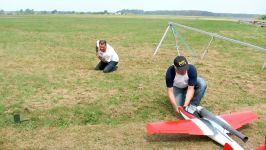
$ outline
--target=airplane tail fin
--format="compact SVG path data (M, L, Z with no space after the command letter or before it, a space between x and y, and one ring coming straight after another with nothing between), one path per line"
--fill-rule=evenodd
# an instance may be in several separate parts
M233 148L227 143L225 143L223 150L233 150Z
M254 150L266 150L266 137L265 135L265 140L264 145L260 146L255 148Z

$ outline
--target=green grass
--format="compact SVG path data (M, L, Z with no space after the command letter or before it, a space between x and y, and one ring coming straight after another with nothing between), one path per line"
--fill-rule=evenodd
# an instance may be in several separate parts
M266 47L266 30L249 25L241 24L231 20L207 20L203 18L189 18L145 16L122 16L52 15L50 16L0 16L0 133L0 149L63 149L67 147L71 149L110 148L131 148L152 149L156 147L174 149L186 148L195 149L201 147L216 149L222 147L207 140L198 140L197 138L172 136L161 136L151 137L146 135L145 124L153 121L181 119L180 115L175 115L166 97L164 76L166 70L176 56L175 45L170 32L166 37L156 57L152 58L153 52L166 28L169 21L175 22L243 41ZM197 66L199 74L208 81L208 88L201 105L206 107L211 111L218 114L243 110L252 110L259 114L262 118L242 130L250 136L252 148L262 143L266 132L265 128L266 98L266 69L261 70L261 66L266 60L266 53L238 45L215 39L204 59L193 59L180 42L181 53L188 56L189 61ZM106 39L118 52L120 59L118 71L110 74L106 74L93 70L98 61L95 55L95 42L99 39ZM193 50L200 56L209 41L210 37L182 29L177 27L177 30ZM14 111L20 111L22 118L29 120L14 125L12 115ZM253 134L253 129L259 132ZM88 139L94 139L91 143ZM56 147L53 141L57 141Z

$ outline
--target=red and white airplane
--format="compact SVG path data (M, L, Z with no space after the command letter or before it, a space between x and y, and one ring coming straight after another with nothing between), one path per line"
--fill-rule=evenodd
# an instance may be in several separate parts
M244 125L252 122L259 118L256 114L250 111L232 113L219 116L215 116L204 108L200 106L196 107L194 105L194 108L185 110L183 107L179 107L180 114L187 120L181 120L161 122L151 123L146 124L146 128L149 134L180 134L201 135L205 135L209 137L220 144L224 146L224 149L231 150L243 150L243 148L228 135L230 133L235 135L245 142L249 139L246 136L236 130Z

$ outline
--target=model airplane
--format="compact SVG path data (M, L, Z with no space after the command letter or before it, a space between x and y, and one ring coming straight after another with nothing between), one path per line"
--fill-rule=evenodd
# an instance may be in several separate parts
M233 134L238 137L245 142L248 140L248 137L236 130L244 125L252 122L259 117L254 113L249 111L232 113L219 116L216 116L204 108L200 106L196 107L194 106L190 106L185 108L179 106L179 110L181 114L186 120L181 120L162 122L153 123L149 123L145 126L149 134L180 134L201 135L205 135L217 142L225 147L225 149L243 150L243 148L228 135L229 133Z

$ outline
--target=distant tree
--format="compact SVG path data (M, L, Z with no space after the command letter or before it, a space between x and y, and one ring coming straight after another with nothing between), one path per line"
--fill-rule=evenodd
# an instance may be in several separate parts
M144 14L145 13L144 10L132 9L131 10L127 9L123 9L121 10L116 12L116 13L124 15L129 14Z
M22 15L24 13L23 9L18 10L20 11L16 11L17 14Z
M58 12L56 9L51 12L53 14L57 14Z
M266 15L262 15L260 18L263 20L266 20Z
M46 11L40 11L40 14L48 14L48 12Z
M34 10L33 9L29 9L27 8L24 13L27 14L34 14Z
M5 14L4 10L2 8L0 11L0 15Z
M105 14L108 14L108 11L106 10L105 9L103 13Z

